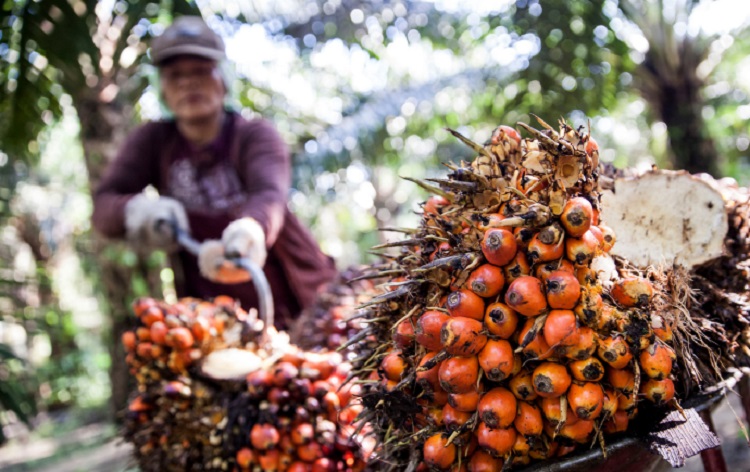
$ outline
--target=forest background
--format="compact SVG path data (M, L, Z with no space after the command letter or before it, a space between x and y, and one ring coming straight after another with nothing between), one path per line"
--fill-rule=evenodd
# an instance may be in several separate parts
M224 37L234 70L229 104L247 117L259 115L272 119L294 153L294 181L288 204L310 227L324 250L336 258L339 268L373 261L367 250L383 238L377 227L416 225L424 192L401 176L423 179L444 175L443 162L472 158L444 128L452 128L477 141L486 141L495 125L535 122L534 114L553 124L559 119L589 128L599 144L603 162L619 167L655 165L734 178L743 186L750 178L750 2L739 0L544 0L493 1L421 0L205 0L196 2L121 0L4 0L0 21L0 443L58 436L95 420L113 423L130 390L118 334L131 324L130 303L138 296L172 297L172 276L163 253L141 254L124 244L105 241L90 229L91 192L128 131L141 122L164 116L146 46L179 14L199 14Z

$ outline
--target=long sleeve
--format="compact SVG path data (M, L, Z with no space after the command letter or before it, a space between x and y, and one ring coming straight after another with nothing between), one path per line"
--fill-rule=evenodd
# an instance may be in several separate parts
M102 234L108 237L121 237L125 235L124 216L124 208L130 198L141 191L150 184L157 185L159 167L155 124L148 124L138 128L128 136L115 159L109 166L93 195L93 210L92 219L93 227Z
M288 149L278 133L269 122L260 119L249 122L243 122L236 131L239 137L236 148L232 153L248 194L247 200L233 211L236 218L248 216L257 220L265 231L267 248L272 247L276 241L284 223L287 209L286 205L291 181L291 164Z

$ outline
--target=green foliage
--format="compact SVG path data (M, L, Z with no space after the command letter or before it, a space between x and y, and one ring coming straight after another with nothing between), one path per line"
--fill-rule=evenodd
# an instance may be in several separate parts
M33 417L37 411L36 402L28 381L23 374L24 364L22 360L16 356L8 345L0 343L0 446L8 440L4 435L2 426L7 422L7 417L3 412L12 412L18 419L31 427Z

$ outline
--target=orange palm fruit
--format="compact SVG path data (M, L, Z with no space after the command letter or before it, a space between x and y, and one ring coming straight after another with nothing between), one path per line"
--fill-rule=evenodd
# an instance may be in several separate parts
M442 349L441 334L442 325L450 318L448 314L435 310L426 310L417 321L415 332L415 339L419 344L432 351L436 351Z
M590 357L583 360L578 360L571 362L568 367L574 380L580 381L597 382L603 378L605 372L604 367L600 361L594 357Z
M595 326L600 332L607 333L615 329L616 329L620 315L619 311L613 306L609 304L603 304L599 318L591 320L595 322L594 328Z
M580 321L587 326L596 328L605 305L604 304L599 290L588 289L585 287L581 287L581 297L578 304L574 307L574 312Z
M509 284L516 279L525 275L530 275L531 271L531 267L528 261L526 254L522 251L519 250L514 258L502 268L505 276L505 282Z
M602 234L602 240L600 246L603 252L610 252L616 241L616 236L614 230L608 226L602 223L597 225L599 229Z
M563 415L561 407L561 397L553 398L543 398L538 401L538 404L542 413L549 424L554 427L563 421ZM567 423L574 423L578 420L569 408L566 411L566 416L564 420Z
M532 375L532 383L537 394L543 397L555 398L564 394L568 389L572 380L565 366L557 363L549 362L543 362L535 369Z
M164 313L161 308L156 305L152 305L145 309L140 316L141 321L149 328L153 322L158 321L164 321Z
M541 411L538 407L528 402L521 401L517 403L517 413L513 423L515 428L521 435L528 436L535 436L541 434L543 431L543 423Z
M253 448L263 451L274 448L279 443L280 435L277 429L272 424L266 423L256 423L252 428L250 434L250 438Z
M431 215L436 215L440 214L440 209L451 203L444 196L438 195L434 195L429 197L426 201L423 206L424 213Z
M599 383L591 382L580 382L576 381L571 384L567 393L567 398L568 404L575 414L580 419L597 419L601 413L603 406L603 389Z
M440 365L438 374L440 385L445 392L449 393L466 393L476 388L477 383L479 376L479 364L476 356L464 357L455 356L445 360Z
M615 391L624 395L628 396L632 394L635 386L635 376L632 371L625 369L613 369L611 368L607 370L607 378L609 383Z
M608 419L604 424L604 431L608 434L613 434L626 431L629 423L629 418L627 412L623 411L617 411L612 418Z
M643 396L659 406L668 403L674 397L675 391L674 382L670 379L667 378L662 380L649 379L648 381L641 385L640 391Z
M177 327L169 330L165 337L165 344L176 349L181 350L189 349L194 343L194 338L192 333L188 328L182 327Z
M566 238L565 245L565 252L567 259L574 263L575 266L585 266L590 264L598 248L599 242L596 238L590 231L586 231L580 238Z
M578 342L578 330L574 313L570 310L555 309L550 311L544 324L543 333L545 341L551 348L571 346Z
M633 307L638 306L643 307L649 304L653 295L653 286L649 280L641 277L629 277L621 279L615 283L610 291L610 295L615 302L624 307Z
M545 340L540 330L533 334L534 323L534 319L528 319L521 330L518 338L521 345L524 356L529 359L535 359L542 360L550 357L553 353L553 351ZM526 340L531 335L531 341Z
M297 446L301 445L306 444L313 440L315 435L313 424L304 422L306 423L301 423L294 426L291 432L290 439L292 444Z
M519 400L533 401L538 397L537 393L533 390L532 373L526 370L523 370L515 375L509 380L508 385L509 390L513 393L515 397Z
M443 419L443 423L448 431L455 431L468 422L472 418L472 413L459 411L450 405L450 403L446 403L443 407L442 417Z
M504 462L502 458L497 458L485 451L477 449L471 456L468 463L468 472L494 472L502 469Z
M540 280L531 276L522 276L510 283L505 295L505 301L508 306L524 316L531 317L540 315L546 312L548 308L545 294Z
M593 209L591 204L585 197L575 197L568 200L565 205L562 213L559 220L567 233L574 238L579 238L588 230L592 223L593 217Z
M564 309L572 309L577 305L581 292L580 284L575 275L569 272L559 270L550 274L546 281L547 302L551 308Z
M490 339L479 353L477 357L480 366L484 372L486 377L493 381L501 381L511 376L515 366L515 359L512 346L507 340L500 339L496 340Z
M652 313L650 322L651 328L656 336L660 339L665 342L671 342L673 335L672 325L668 324L662 315Z
M580 419L580 420L572 424L566 422L560 430L559 435L560 437L569 439L578 443L586 443L594 429L595 424L593 420Z
M499 294L504 287L505 281L505 277L502 268L491 264L484 264L473 270L466 281L466 286L478 296L486 298L493 297Z
M546 244L541 241L537 233L530 241L526 250L529 261L534 264L542 262L554 261L559 259L565 254L565 243L563 238L558 243Z
M488 426L484 422L480 422L476 430L478 445L482 448L497 456L504 456L510 452L516 439L517 433L513 427L502 429L493 429Z
M517 242L518 248L525 250L536 232L533 229L525 227L517 227L512 230ZM518 251L519 253L522 251Z
M427 390L433 391L439 388L439 368L442 362L439 362L429 369L425 368L425 365L433 359L438 353L433 351L425 354L420 361L418 369L416 371L416 380L418 385Z
M396 326L393 335L393 340L398 347L402 349L408 349L414 344L415 336L415 330L414 325L411 319L406 319L400 321Z
M578 334L576 343L566 348L565 355L568 358L574 360L584 360L589 358L597 351L597 336L594 330L586 326L578 327Z
M449 294L446 302L446 306L451 316L458 317L466 317L478 320L482 320L484 316L485 306L485 302L480 296L469 290L464 289L460 289Z
M484 347L487 342L487 337L483 332L484 327L482 322L475 319L460 316L449 318L443 325L441 329L441 341L444 349L451 354L458 356L472 356L478 354Z
M604 236L601 230L598 226L592 225L589 229L599 242L599 248L603 250L602 245L604 237Z
M640 353L639 362L643 372L649 377L656 380L661 380L668 377L672 369L672 363L675 356L674 351L667 345L660 343L654 343Z
M538 238L540 242L546 245L556 245L563 239L565 235L565 231L559 223L556 222L546 227L541 229L538 234Z
M449 394L448 399L448 404L459 411L470 413L476 411L479 402L482 394L476 390L472 390L468 392L459 394Z
M261 453L258 457L258 462L262 470L270 472L276 472L280 470L281 452L276 449L272 449Z
M626 395L620 395L617 397L618 401L618 410L625 411L628 415L629 419L635 417L635 413L637 412L637 403L638 399L636 393Z
M568 272L575 275L575 269L572 263L565 259L560 259L558 260L539 263L534 267L534 275L542 281L546 285L547 280L553 272L560 271Z
M135 350L137 341L135 333L131 331L127 331L122 334L122 342L126 352L134 352Z
M606 418L610 418L614 415L618 408L618 394L613 390L605 388L604 391L602 411L602 416Z
M144 341L140 341L136 346L135 351L138 356L145 359L152 359L152 343Z
M436 433L429 437L425 442L423 446L423 459L427 465L439 469L448 469L453 463L457 456L457 452L455 444L451 443L446 445L447 439L440 433Z
M247 447L243 447L237 451L236 456L236 462L238 467L245 468L249 468L252 464L254 460L254 455L253 450Z
M391 351L381 360L380 369L388 380L396 381L400 381L408 366L406 359L402 356L400 351Z
M492 429L502 428L506 428L512 425L516 416L517 402L513 393L506 389L501 387L496 387L486 392L480 400L477 409L479 419Z
M492 264L502 267L511 261L516 254L517 250L517 242L512 232L503 228L491 228L486 231L481 242L481 249L487 261Z
M484 320L484 324L490 334L504 339L508 339L515 333L518 323L518 317L515 311L503 303L498 302L488 305L485 312Z
M528 457L531 447L526 437L520 431L516 431L520 434L517 434L516 439L513 446L511 456L516 457L523 456ZM513 465L520 464L514 461Z
M615 369L622 369L627 366L633 356L625 339L622 335L617 334L605 337L600 337L599 342L599 346L597 350L598 356L608 364Z

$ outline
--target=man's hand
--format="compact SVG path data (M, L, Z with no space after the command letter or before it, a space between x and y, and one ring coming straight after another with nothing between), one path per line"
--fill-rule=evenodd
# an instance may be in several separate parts
M234 221L228 225L223 232L222 239L226 256L230 258L235 257L246 257L263 269L267 256L265 236L264 231L258 222L252 218L246 217Z
M188 219L183 205L178 201L169 197L150 197L144 194L138 194L129 200L125 207L125 223L127 239L137 244L157 248L172 250L177 248L175 231L173 225L184 231L189 231Z
M198 257L198 263L201 274L206 278L215 282L227 284L233 284L246 282L252 279L250 274L243 269L236 268L233 263L227 261L225 254L225 246L220 240L206 240L201 245Z

